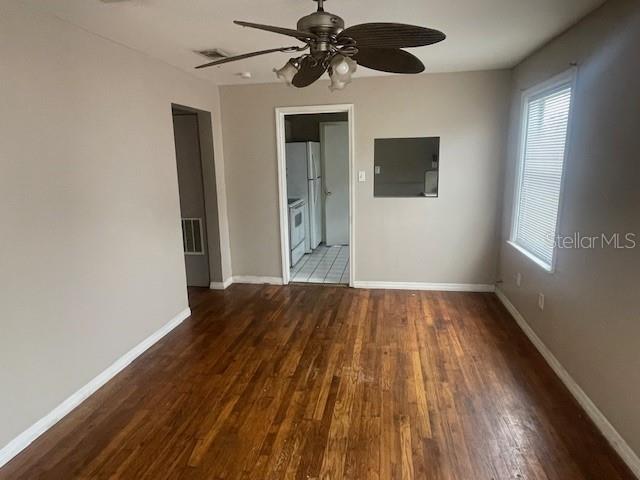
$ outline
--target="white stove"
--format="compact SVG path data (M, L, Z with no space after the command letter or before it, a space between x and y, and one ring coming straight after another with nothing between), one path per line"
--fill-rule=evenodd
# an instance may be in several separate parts
M302 199L295 198L291 199L288 199L289 217L289 231L290 253L290 259L291 267L295 266L304 255L306 250L305 245L306 234L305 233L305 228L306 202Z

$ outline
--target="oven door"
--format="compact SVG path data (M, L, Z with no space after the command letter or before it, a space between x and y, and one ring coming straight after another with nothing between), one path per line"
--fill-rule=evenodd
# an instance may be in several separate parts
M293 208L290 209L290 246L291 250L292 250L305 240L304 212L304 205L299 207Z

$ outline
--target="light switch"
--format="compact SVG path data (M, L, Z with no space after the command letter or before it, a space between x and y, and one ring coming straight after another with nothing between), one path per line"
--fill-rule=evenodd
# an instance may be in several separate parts
M366 172L364 171L359 171L358 177L358 181L361 182L366 182Z
M376 167L375 165L375 174L378 175L381 173L381 168L378 164Z
M538 306L540 310L544 310L545 302L545 297L543 293L539 293L538 300Z

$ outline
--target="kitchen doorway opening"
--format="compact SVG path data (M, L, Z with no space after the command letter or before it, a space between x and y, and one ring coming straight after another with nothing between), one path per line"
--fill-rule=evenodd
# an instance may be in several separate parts
M172 104L171 112L173 122L183 246L187 287L203 287L210 288L222 282L222 267L217 195L213 144L212 121L210 112L180 105Z
M280 224L283 284L294 283L340 284L353 286L354 276L354 173L354 152L353 105L328 105L324 106L289 107L276 109Z

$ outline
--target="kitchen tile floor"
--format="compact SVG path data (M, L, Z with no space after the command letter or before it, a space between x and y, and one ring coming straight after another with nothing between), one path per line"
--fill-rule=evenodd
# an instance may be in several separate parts
M301 260L291 269L291 281L296 282L316 283L349 284L349 246L335 246L329 247L322 244L310 254L305 254Z

